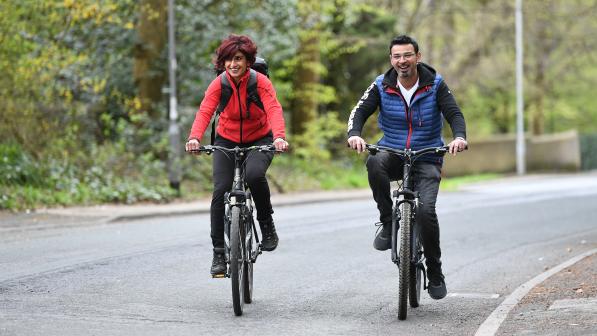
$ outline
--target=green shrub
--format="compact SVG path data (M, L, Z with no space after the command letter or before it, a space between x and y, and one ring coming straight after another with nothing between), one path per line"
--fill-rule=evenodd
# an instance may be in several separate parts
M28 155L22 151L21 147L15 144L0 144L0 185L43 185L45 179L42 177L45 175L43 170L37 162Z
M106 203L112 202L123 203L133 203L143 201L164 202L176 197L175 191L168 186L165 164L151 154L137 155L118 144L106 144L102 146L95 146L88 150L70 154L62 153L62 155L53 154L36 161L14 145L0 145L0 173L2 177L0 197L0 209L24 209L48 206Z

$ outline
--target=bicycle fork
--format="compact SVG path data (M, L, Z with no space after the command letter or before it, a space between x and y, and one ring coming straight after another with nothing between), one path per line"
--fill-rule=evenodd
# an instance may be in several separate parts
M393 190L393 196L396 200L393 209L392 234L392 251L391 260L399 266L399 261L398 230L400 229L401 213L400 206L404 203L409 203L411 206L411 214L413 214L417 204L418 200L418 193L407 190ZM411 226L410 230L412 230L412 224L414 220L414 216L411 221Z
M262 253L260 240L253 216L253 211L252 196L250 191L244 191L240 190L232 193L228 192L225 195L225 244L228 252L230 247L229 240L230 226L231 220L230 216L232 207L240 207L241 211L240 212L242 218L242 222L244 226L245 237L244 246L250 246L252 237L254 236L256 245L255 249L251 251L245 251L250 253L250 255L246 255L247 260L255 264L258 256Z
M400 264L398 238L398 231L400 227L401 216L400 205L404 203L410 203L411 207L411 241L411 253L410 262L417 269L421 269L423 276L424 289L427 289L426 272L424 265L424 256L418 245L414 242L420 241L420 229L416 222L416 211L418 207L419 199L418 192L406 189L406 190L393 190L393 196L396 200L393 210L393 215L392 230L393 234L391 259L399 268Z
M254 236L256 245L254 250L252 249L247 251L250 252L249 259L252 263L256 262L258 256L262 253L260 240L253 216L253 209L252 196L250 191L246 191L246 208L245 206L246 213L243 215L245 222L250 224L246 226L247 230L246 235L246 242L250 247L252 237Z
M225 207L224 222L224 230L225 252L225 259L228 264L231 262L230 257L230 234L232 218L232 211L231 211L233 207L240 207L241 211L240 212L242 217L243 211L242 210L245 205L244 191L240 191L226 192L224 198ZM228 270L224 277L231 277Z

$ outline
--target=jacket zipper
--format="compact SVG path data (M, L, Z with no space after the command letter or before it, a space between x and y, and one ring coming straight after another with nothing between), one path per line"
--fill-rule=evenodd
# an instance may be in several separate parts
M239 107L240 125L240 141L239 141L242 145L243 141L243 117L241 101L240 90L240 82L238 86L237 84L237 94Z

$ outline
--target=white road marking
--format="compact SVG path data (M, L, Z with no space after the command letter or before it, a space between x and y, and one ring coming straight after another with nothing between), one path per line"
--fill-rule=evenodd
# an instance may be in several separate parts
M557 300L549 307L549 310L558 310L562 309L565 310L576 311L597 312L597 298L594 297L592 298L567 299Z
M463 298L480 299L495 299L499 298L499 294L491 293L484 293L466 292L456 293L458 292L454 293L450 293L446 296L451 297Z

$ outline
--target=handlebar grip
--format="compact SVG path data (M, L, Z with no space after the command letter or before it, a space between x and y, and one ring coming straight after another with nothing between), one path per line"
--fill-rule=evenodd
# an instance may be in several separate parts
M214 149L211 145L204 145L206 146L201 146L197 149L192 149L187 152L191 153L205 153L209 155L209 154L213 153Z

